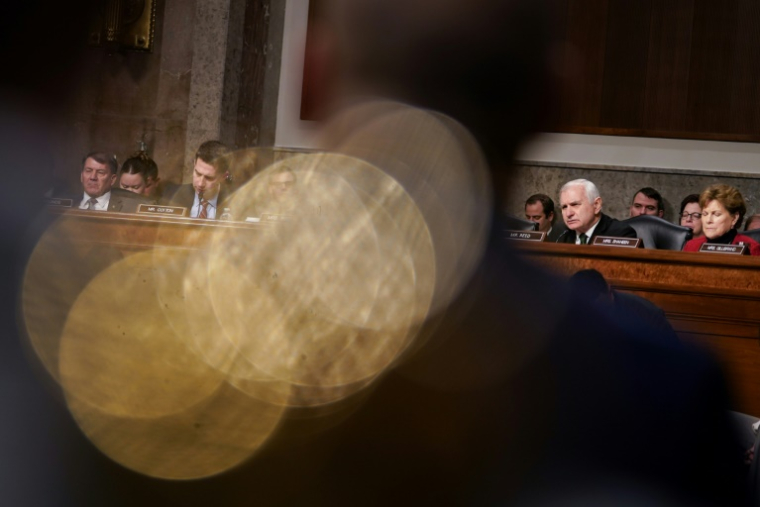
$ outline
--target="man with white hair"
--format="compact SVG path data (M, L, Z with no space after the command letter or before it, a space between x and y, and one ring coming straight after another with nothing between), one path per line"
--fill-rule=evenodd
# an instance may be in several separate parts
M602 213L602 199L596 186L590 181L583 179L576 179L565 184L560 191L560 207L562 215L568 230L556 240L560 243L591 244L595 236L608 236L637 238L635 230L627 224L612 218Z

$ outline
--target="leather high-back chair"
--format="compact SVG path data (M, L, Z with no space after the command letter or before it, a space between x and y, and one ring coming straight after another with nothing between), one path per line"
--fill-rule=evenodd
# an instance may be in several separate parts
M752 229L754 230L744 231L739 231L739 234L750 237L752 239L758 242L760 242L760 229Z
M642 215L624 220L624 222L632 227L636 232L638 237L642 239L645 248L655 249L676 250L681 250L686 242L692 238L693 232L690 228L673 224L661 218L649 215Z
M522 219L511 215L506 214L503 216L502 223L505 230L528 231L535 231L538 227L538 223Z

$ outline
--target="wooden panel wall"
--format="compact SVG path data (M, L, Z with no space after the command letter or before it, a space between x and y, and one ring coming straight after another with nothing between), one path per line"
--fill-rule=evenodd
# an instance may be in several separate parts
M563 63L568 82L558 93L561 105L555 113L549 131L748 141L760 142L760 34L756 25L760 15L760 4L755 0L637 0L566 0L560 3L565 12L559 17L567 44L564 52Z
M648 53L646 91L644 106L643 128L650 131L663 130L675 132L682 132L686 130L687 93L682 92L688 88L689 78L689 65L691 57L692 21L694 15L693 0L665 0L653 4Z

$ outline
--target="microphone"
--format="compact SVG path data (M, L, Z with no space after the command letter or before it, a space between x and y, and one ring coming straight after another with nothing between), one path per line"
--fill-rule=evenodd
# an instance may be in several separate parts
M571 232L571 230L570 229L566 229L557 239L557 240L554 242L559 243L561 239L567 235L567 234Z

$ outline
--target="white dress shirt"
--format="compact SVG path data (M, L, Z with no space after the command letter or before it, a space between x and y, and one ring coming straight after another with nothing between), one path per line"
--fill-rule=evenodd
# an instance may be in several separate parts
M216 219L216 213L217 203L219 194L218 192L212 199L208 199L207 214L207 219ZM197 218L200 212L201 208L200 201L197 192L194 195L193 205L191 209L190 217Z
M107 211L110 200L111 192L110 190L102 195L96 198L97 201L94 206L94 210L99 211ZM84 191L84 196L80 204L79 209L89 209L89 201L92 197L85 192Z
M588 229L585 233L588 238L587 239L587 244L591 244L591 238L594 232L594 231L600 222L601 220L600 221L601 216L600 216L595 224ZM580 237L580 233L576 231L576 239L575 244L581 244Z

